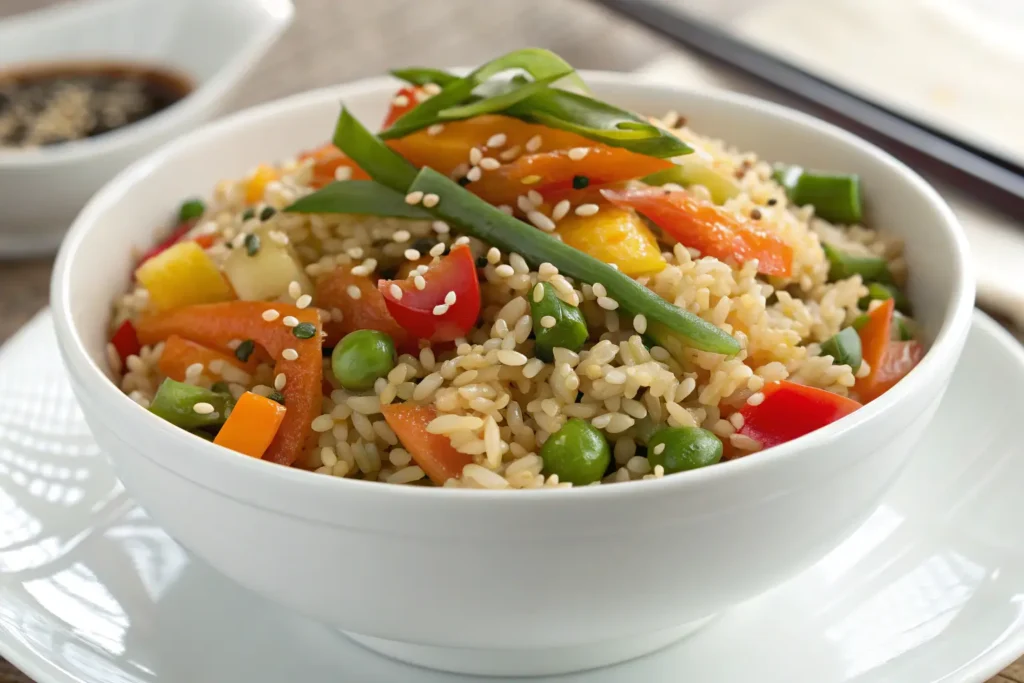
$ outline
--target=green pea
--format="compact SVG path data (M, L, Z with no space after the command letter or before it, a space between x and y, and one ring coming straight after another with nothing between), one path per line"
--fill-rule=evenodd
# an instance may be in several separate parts
M150 411L165 420L185 429L192 430L204 427L218 426L224 423L235 403L230 395L216 392L200 387L180 382L167 378L160 385L150 405ZM200 403L209 404L213 409L196 411L195 406Z
M563 301L558 297L555 288L550 284L546 282L537 285L544 290L539 302L536 297L536 289L531 291L530 300L534 334L536 338L536 356L548 362L553 361L553 349L557 347L565 348L575 352L580 350L587 339L589 334L586 322L579 308ZM551 324L553 320L553 325L546 327L544 323Z
M897 310L904 313L909 313L910 309L910 303L907 297L900 289L895 286L879 282L873 282L868 285L868 295L858 302L858 306L862 309L867 310L872 300L883 300L893 299Z
M647 443L649 464L653 467L659 465L663 467L666 474L675 473L711 465L719 462L723 453L722 441L710 431L696 427L669 427L658 431Z
M567 481L579 486L590 484L601 479L610 463L611 455L607 441L601 432L586 421L579 419L571 419L545 442L540 452L544 465L543 471L545 475L557 474L560 481Z
M196 219L202 216L205 210L205 205L200 199L191 199L182 203L179 210L179 222L184 222Z
M892 283L892 277L885 259L875 256L859 256L846 253L828 244L823 243L822 248L830 264L829 277L830 282L846 279L854 275L859 274L865 282L873 282Z
M855 373L860 367L862 362L861 341L857 330L852 327L846 327L821 345L820 356L831 355L836 365L849 365Z
M358 330L345 336L334 349L331 356L333 374L345 389L362 391L372 389L377 378L386 376L396 365L396 353L393 341L389 335L373 330Z

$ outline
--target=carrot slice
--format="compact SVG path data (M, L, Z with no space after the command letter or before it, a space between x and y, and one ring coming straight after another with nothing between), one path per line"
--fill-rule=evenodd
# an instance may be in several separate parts
M443 485L448 479L459 477L465 465L472 463L472 455L457 452L446 435L433 434L427 431L427 425L438 415L432 406L419 406L407 404L390 404L382 406L382 412L386 421L417 464L435 484Z
M315 298L317 305L332 312L332 319L323 325L327 335L325 341L326 347L333 347L348 333L363 329L375 330L390 335L398 350L415 352L418 348L416 340L403 329L392 317L388 311L384 298L378 290L377 284L366 276L353 275L349 268L339 267L317 278ZM335 309L342 313L340 321L334 319ZM352 298L352 291L358 291L358 298Z
M304 159L310 158L314 160L312 170L313 174L310 183L311 187L318 189L336 180L338 176L337 170L343 167L351 169L347 179L360 180L370 179L369 177L359 166L332 143L328 143L316 149L302 153L299 158Z
M892 387L920 362L925 352L924 346L918 341L892 341L890 336L895 304L894 299L886 299L869 313L867 322L859 330L863 360L871 367L868 375L857 380L854 389L862 401L866 403L876 398Z
M196 363L203 364L203 375L213 380L222 379L223 373L215 371L219 364L230 364L250 374L255 372L257 363L253 356L246 362L241 361L233 354L229 355L188 340L178 335L172 335L165 340L165 345L158 364L161 374L180 382L184 381L187 368Z
M137 325L139 339L142 344L151 344L168 339L172 335L178 335L199 344L217 349L224 353L231 353L230 342L237 339L251 339L275 359L275 374L284 373L285 385L282 391L288 410L280 428L263 458L286 466L295 463L313 436L310 425L321 409L322 349L319 317L315 309L302 309L290 304L250 301L234 301L185 307L141 319ZM295 336L293 328L283 325L284 318L294 318L300 323L309 323L315 326L315 333L307 340ZM299 354L296 360L283 359L284 349L293 349ZM263 314L272 309L279 314L272 320L264 320Z
M272 442L286 415L286 407L274 401L251 392L245 392L238 400L234 408L214 439L214 443L254 458L262 458Z

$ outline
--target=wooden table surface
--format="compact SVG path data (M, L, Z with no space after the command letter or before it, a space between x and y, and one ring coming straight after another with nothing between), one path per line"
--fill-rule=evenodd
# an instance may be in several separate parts
M636 27L621 24L604 11L579 0L447 0L443 5L412 0L379 0L373 3L354 3L331 0L294 0L298 10L295 23L237 94L229 109L235 109L303 90L377 74L390 67L411 64L472 64L525 44L551 48L580 68L631 70L672 49L666 42ZM0 344L47 304L52 256L17 262L0 262ZM688 0L689 5L698 7L719 19L726 19L750 6L754 0ZM54 0L4 0L0 5L0 17L52 4ZM1024 657L988 683L1024 683ZM0 658L0 683L33 683L11 665ZM594 40L613 32L615 40ZM344 31L345 26L359 27L359 31Z

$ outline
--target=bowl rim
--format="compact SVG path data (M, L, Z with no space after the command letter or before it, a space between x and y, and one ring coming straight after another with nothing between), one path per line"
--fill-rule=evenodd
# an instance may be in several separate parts
M958 356L970 325L975 288L966 237L954 213L934 188L912 169L871 143L815 117L769 101L736 92L640 80L634 74L597 71L580 72L592 85L670 92L688 98L721 102L748 111L751 115L785 119L822 136L831 137L894 170L933 207L952 245L954 296L947 302L941 325L921 362L883 396L836 422L785 444L745 457L659 479L622 482L612 486L573 487L572 491L518 490L512 497L534 505L540 497L587 501L660 492L678 493L716 481L785 465L806 453L868 426L900 401L919 400L930 375L946 372ZM335 491L368 494L372 490L406 500L446 501L452 498L498 501L494 491L483 489L450 490L445 487L383 486L378 482L329 477L244 456L219 447L159 419L130 399L86 352L82 339L72 322L69 298L71 291L70 271L80 244L88 238L90 228L122 194L128 192L169 159L189 153L241 124L348 98L396 88L399 82L389 76L378 76L301 93L249 108L208 124L152 152L119 173L88 202L70 228L57 257L51 283L51 305L57 335L69 371L98 402L120 401L125 413L133 409L155 438L167 438L171 447L199 449L202 456L221 459L218 468L228 468L269 485L339 487ZM175 474L229 496L255 504L243 491L225 491L174 470ZM135 452L164 468L169 466L139 450Z
M295 11L292 0L252 0L240 4L255 13L268 17L257 30L251 31L240 49L228 56L209 78L194 83L194 87L182 98L165 109L132 124L109 131L99 136L74 140L51 147L24 149L0 149L0 171L45 168L119 153L143 141L166 135L184 119L194 118L197 113L211 107L242 80L251 67L266 53L293 20ZM62 23L70 25L88 21L92 15L101 14L112 6L123 4L125 0L78 0L14 16L0 24L0 30L28 32L38 25ZM0 66L2 72L77 61L57 57L14 62ZM103 56L86 60L91 63L108 64L129 62L146 67L168 68L154 60ZM208 6L205 2L192 2L192 6L200 8ZM192 74L180 73L192 81Z

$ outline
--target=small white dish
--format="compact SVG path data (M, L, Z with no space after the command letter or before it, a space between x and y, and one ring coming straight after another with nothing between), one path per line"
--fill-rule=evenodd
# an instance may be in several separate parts
M55 250L79 208L115 173L143 154L213 118L230 94L290 23L294 12L291 0L81 0L0 21L0 72L29 63L122 62L165 67L189 77L195 87L189 96L167 109L137 123L96 137L35 150L0 150L0 257L16 257Z
M1024 552L1018 532L1024 504L1019 488L1024 476L1024 452L1016 419L1024 412L1024 350L990 319L977 313L963 356L935 418L904 472L869 519L821 562L765 595L728 611L689 639L633 662L557 679L569 683L651 683L756 681L766 683L982 683L1024 652ZM49 314L41 314L0 351L0 653L39 683L159 683L245 681L253 683L358 681L362 683L455 683L469 679L407 666L360 649L331 628L287 612L238 587L181 548L126 496L110 465L89 434L60 363ZM640 576L626 576L606 592L635 592ZM332 575L306 575L295 579L326 587ZM544 605L537 605L536 621L546 619Z

